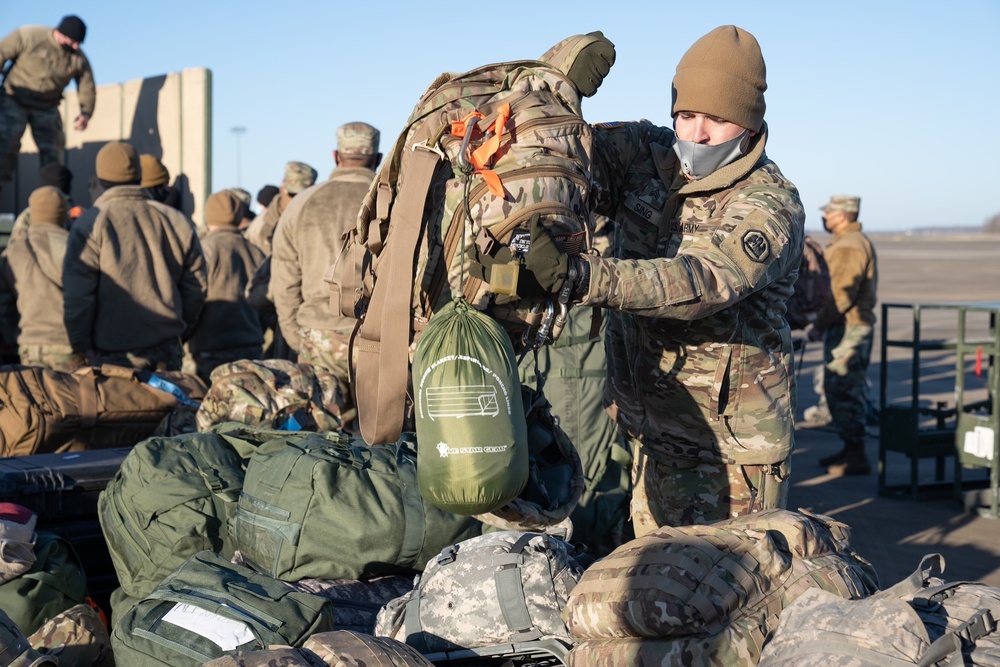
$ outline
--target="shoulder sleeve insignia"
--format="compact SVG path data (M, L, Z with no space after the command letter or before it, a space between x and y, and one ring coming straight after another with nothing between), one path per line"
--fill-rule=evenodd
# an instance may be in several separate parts
M621 121L615 121L613 122L609 122L595 123L594 126L598 128L609 130L610 129L614 129L624 127L625 123Z
M766 235L759 231L755 230L748 230L742 237L742 246L744 253L748 256L751 261L759 263L767 261L771 253L770 243Z

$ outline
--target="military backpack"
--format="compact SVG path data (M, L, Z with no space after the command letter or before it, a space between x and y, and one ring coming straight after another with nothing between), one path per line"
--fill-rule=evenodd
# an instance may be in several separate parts
M462 74L443 73L424 92L378 172L363 203L356 228L345 233L343 250L326 278L332 283L331 304L336 313L364 319L360 325L355 388L361 432L367 443L395 442L403 427L410 347L433 315L459 293L480 310L490 306L488 286L467 275L472 262L461 252L477 243L487 251L501 243L529 253L522 231L535 214L566 252L577 253L590 247L592 133L581 114L581 96L567 76L576 55L596 38L585 35L562 42L540 59L488 65ZM542 322L546 312L514 305L490 311L517 331Z
M832 292L831 277L822 246L810 236L805 236L803 251L793 292L786 304L786 319L793 330L806 328L833 297Z

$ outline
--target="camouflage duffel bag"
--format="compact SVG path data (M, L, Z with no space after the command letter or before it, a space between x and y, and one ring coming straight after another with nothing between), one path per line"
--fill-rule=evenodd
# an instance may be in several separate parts
M354 411L350 406L349 392L335 375L309 364L299 364L279 359L241 360L221 365L214 369L210 376L211 385L196 415L198 431L206 431L210 426L226 422L237 422L254 426L292 431L337 431L353 419Z
M561 616L567 598L584 571L571 545L552 535L505 531L485 534L448 547L429 563L412 592L391 602L379 613L375 635L392 637L415 647L423 654L548 639L572 640Z
M234 551L229 535L229 527L243 483L245 465L254 444L243 439L214 433L194 433L171 438L163 437L150 438L136 445L98 498L99 521L123 592L129 597L142 598L189 557L203 550L217 551L230 559Z
M114 667L115 663L112 653L109 633L101 614L89 604L84 603L75 606L57 615L28 637L28 641L33 648L48 656L58 658L59 664L98 667Z
M765 667L790 667L806 664L816 667L837 667L848 664L860 667L892 667L944 665L966 665L980 667L1000 667L1000 632L996 626L1000 615L1000 588L972 582L948 582L930 575L935 566L943 572L944 560L938 553L925 557L913 575L888 589L859 601L846 600L819 589L807 591L783 612L777 628L765 646L758 665Z
M851 549L849 527L823 515L774 509L709 525L663 527L627 543L589 568L571 593L564 616L572 635L581 642L568 655L569 665L643 665L656 656L656 663L683 665L722 664L729 666L755 666L767 636L776 626L780 612L808 589L819 588L848 599L861 599L879 590L874 568Z
M387 574L410 574L423 569L426 562L445 546L480 533L480 524L474 519L445 512L421 499L416 479L416 447L407 433L396 444L368 446L360 440L334 434L292 433L260 445L250 460L233 522L233 538L245 562L254 569L286 581L306 579L364 579Z
M68 609L87 600L87 579L79 558L71 543L62 537L53 533L36 531L34 545L35 561L28 570L0 585L0 606L25 634L29 635L35 632L48 620Z
M208 662L204 663L204 667L325 667L328 664L302 649L288 647L272 648L262 650L238 650Z
M30 645L23 633L16 623L0 607L0 667L40 667L44 665L59 665L58 659L40 653Z
M325 665L377 665L381 667L431 667L432 663L427 660L415 649L403 643L390 638L369 636L365 634L343 630L320 633L311 636L303 645L303 649L311 652L323 660Z
M112 633L112 647L117 664L133 667L161 666L174 667L200 667L205 663L235 651L262 650L274 645L299 647L312 634L333 629L332 603L317 596L296 591L283 582L234 564L214 552L205 551L191 557L116 623Z

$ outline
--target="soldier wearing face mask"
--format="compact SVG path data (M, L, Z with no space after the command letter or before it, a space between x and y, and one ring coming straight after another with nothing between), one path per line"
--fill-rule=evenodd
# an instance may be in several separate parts
M56 162L64 164L65 138L59 107L64 89L72 79L77 81L80 112L73 122L77 131L85 130L94 111L96 90L90 64L80 47L86 35L86 25L78 16L64 16L57 28L26 26L14 30L0 41L0 65L5 73L0 91L0 190L12 180L24 130L30 124L34 140L39 149L40 167Z
M638 537L660 526L707 523L786 504L794 428L794 378L790 327L785 319L785 302L793 290L804 240L804 212L796 188L764 153L769 131L764 121L765 63L756 39L743 29L730 25L717 28L698 40L680 59L673 82L673 129L645 121L596 124L593 175L602 188L596 210L617 223L611 258L564 254L542 229L534 234L518 282L541 292L520 297L563 294L581 305L603 307L608 318L606 340L609 374L604 403L634 447L632 519ZM492 262L485 255L479 258L488 275Z

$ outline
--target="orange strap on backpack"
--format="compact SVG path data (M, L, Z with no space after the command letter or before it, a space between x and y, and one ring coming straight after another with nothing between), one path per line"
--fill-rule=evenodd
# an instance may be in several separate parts
M492 194L498 197L503 197L505 193L500 177L488 165L495 153L499 150L504 130L511 114L511 108L508 102L498 107L497 114L493 127L494 134L485 142L471 153L470 162L474 168L474 173L482 176ZM472 112L460 121L451 123L451 135L457 137L464 137L469 118L484 118L483 114L479 112Z

